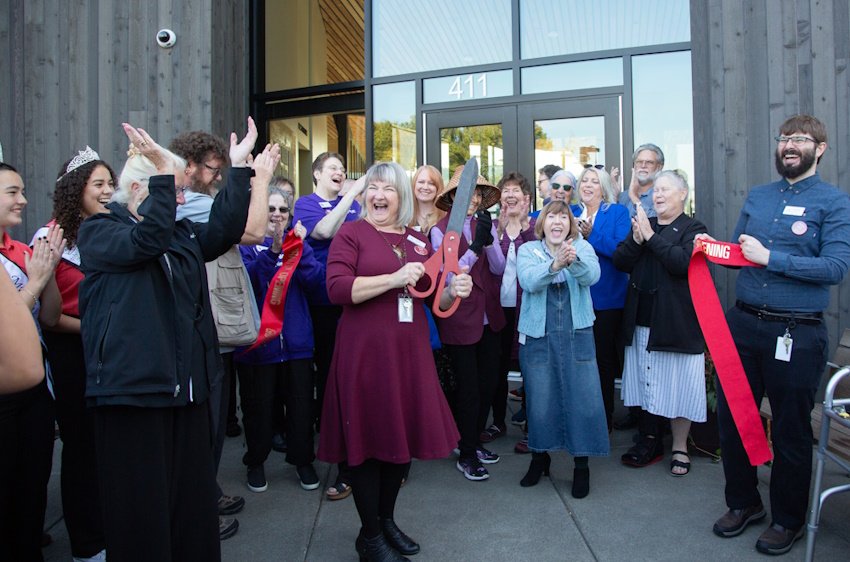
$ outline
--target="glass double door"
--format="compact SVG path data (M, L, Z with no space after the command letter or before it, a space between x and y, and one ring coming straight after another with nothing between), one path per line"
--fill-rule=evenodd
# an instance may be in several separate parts
M519 171L536 187L537 170L550 163L570 171L577 177L586 166L602 165L609 170L613 166L621 167L621 125L619 96L589 99L501 106L490 108L425 112L426 143L426 162L440 169L446 182L457 166L464 163L472 156L478 157L482 175L495 184L508 172ZM535 208L539 208L542 200L537 196Z

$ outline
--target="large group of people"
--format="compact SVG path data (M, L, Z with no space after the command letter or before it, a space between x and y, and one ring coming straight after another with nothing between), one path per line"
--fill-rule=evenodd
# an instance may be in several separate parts
M26 244L10 238L26 204L23 178L12 165L0 162L0 300L0 560L39 560L56 422L62 441L61 501L74 560L218 560L221 540L234 535L245 498L225 494L216 482L224 437L241 433L235 415L238 383L246 448L247 488L258 494L269 488L264 466L272 449L284 452L305 491L319 488L315 459L336 465L336 478L324 493L332 501L353 495L361 527L354 546L363 561L405 560L421 547L396 524L395 505L413 459L456 458L456 467L468 481L486 480L500 456L484 446L506 434L508 372L520 370L524 438L514 449L532 456L520 486L532 487L553 470L550 451L565 450L573 457L572 497L590 494L590 457L609 456L612 429L638 427L635 443L620 459L630 467L645 467L665 457L664 436L672 433L670 475L683 478L691 469L687 438L691 423L705 421L704 341L687 280L693 245L713 240L701 222L685 213L690 187L683 173L664 169L664 152L652 143L637 147L628 189L620 190L618 169L588 164L578 175L550 164L540 169L537 184L544 205L532 213L533 184L519 172L507 172L496 185L481 174L468 186L459 165L446 184L439 169L426 165L411 173L394 163L377 163L354 182L347 178L343 155L325 151L312 163L313 193L295 199L291 181L273 174L280 159L277 145L255 150L258 131L250 117L244 139L232 134L229 145L206 132L187 132L163 148L143 130L123 124L130 146L119 176L89 147L62 165L55 185L53 219ZM777 138L776 165L780 181L751 189L732 239L755 266L743 268L736 283L737 303L726 315L754 397L772 399L774 460L770 485L772 522L755 544L762 553L783 554L802 536L811 473L812 439L809 418L828 350L823 314L831 286L841 281L850 266L850 197L820 180L816 167L826 148L827 130L818 119L803 115L788 119ZM728 510L714 525L715 535L732 538L767 515L720 380L718 407ZM417 297L430 283L424 263L442 248L453 217L459 225L458 271L438 277L445 289ZM615 381L619 377L628 417L614 421Z

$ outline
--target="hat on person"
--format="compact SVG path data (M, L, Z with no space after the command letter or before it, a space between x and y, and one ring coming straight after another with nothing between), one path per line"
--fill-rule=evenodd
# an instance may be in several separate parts
M459 181L464 165L460 165L455 170L453 175L437 198L435 203L438 208L444 211L451 211L453 198L448 195L457 189ZM499 188L479 174L476 187L481 188L483 198L480 207L486 209L495 205L500 201L501 193Z

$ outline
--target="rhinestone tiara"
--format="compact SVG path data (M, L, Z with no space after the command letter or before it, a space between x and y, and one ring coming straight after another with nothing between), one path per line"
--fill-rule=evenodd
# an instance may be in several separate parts
M79 151L77 156L74 157L69 163L63 176L88 163L93 161L100 160L99 154L87 145L85 151Z

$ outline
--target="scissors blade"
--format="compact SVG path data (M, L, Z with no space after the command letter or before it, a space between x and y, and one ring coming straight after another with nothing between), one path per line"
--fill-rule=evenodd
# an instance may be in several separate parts
M466 216L478 181L479 171L477 159L472 156L465 164L456 189L454 200L447 227L447 232L452 232L461 233Z

